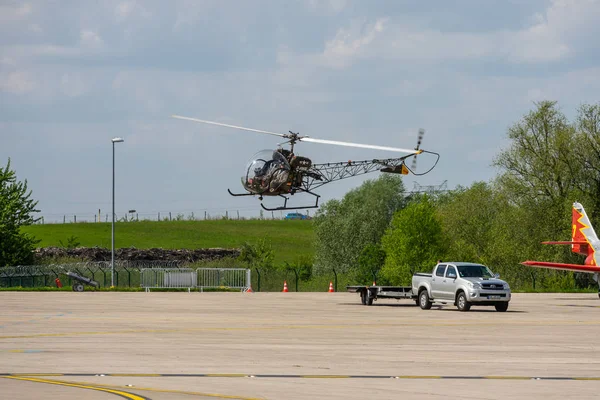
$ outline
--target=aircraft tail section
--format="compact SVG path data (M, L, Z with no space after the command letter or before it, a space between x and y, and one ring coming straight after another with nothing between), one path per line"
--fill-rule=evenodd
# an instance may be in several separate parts
M599 242L598 238L586 213L583 207L580 203L575 202L573 205L572 214L572 251L586 256L593 255L594 251L593 245Z
M539 261L526 261L521 264L537 267L559 269L570 270L582 272L590 272L599 273L600 269L596 260L596 250L600 249L600 242L584 209L580 203L574 202L572 210L572 236L570 241L551 241L541 242L544 244L557 244L570 245L572 252L584 255L586 256L584 265L565 264Z

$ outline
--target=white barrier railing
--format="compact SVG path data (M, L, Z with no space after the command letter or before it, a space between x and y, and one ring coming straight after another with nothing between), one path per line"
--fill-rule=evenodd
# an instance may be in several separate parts
M193 288L198 288L201 292L207 288L217 288L238 289L241 291L247 291L251 285L251 273L250 269L235 268L200 268L196 270L189 268L145 268L140 271L140 286L148 292L152 289L188 289L188 293Z
M221 269L217 268L199 268L197 271L197 286L202 292L204 288L227 288L240 289L240 291L245 291L249 289L251 284L250 282L251 276L250 269L232 268L225 268Z
M186 268L150 268L148 269L142 269L140 276L140 284L148 293L152 288L159 289L171 289L175 288L182 289L187 289L189 293L192 288L196 286L197 276L196 271Z

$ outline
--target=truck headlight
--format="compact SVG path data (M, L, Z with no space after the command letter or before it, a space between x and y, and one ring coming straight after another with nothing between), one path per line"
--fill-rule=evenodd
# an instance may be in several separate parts
M481 289L481 285L479 283L475 282L469 282L469 286L474 289Z
M510 288L509 284L508 283L504 283L503 285L503 289L505 290L509 290Z

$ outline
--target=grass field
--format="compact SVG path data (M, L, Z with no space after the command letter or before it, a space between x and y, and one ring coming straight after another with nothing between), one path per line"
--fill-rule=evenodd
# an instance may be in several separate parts
M202 221L157 221L119 222L115 223L115 248L127 247L176 249L181 248L193 249L202 248L236 248L245 242L256 242L263 238L270 242L275 252L275 262L292 261L303 255L312 256L314 235L311 221L298 220L204 220ZM110 248L111 242L111 223L72 223L70 224L50 224L27 226L22 230L41 240L38 247L59 246L61 241L66 244L68 237L75 236L83 248L96 246Z

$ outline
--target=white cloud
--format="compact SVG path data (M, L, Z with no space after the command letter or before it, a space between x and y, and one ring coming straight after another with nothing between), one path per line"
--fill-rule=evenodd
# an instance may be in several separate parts
M337 14L344 10L347 6L347 0L308 0L307 7L314 12L320 13L328 15L333 14Z
M7 92L20 95L25 94L31 92L35 88L35 84L33 80L27 72L21 71L16 71L8 74L4 77L0 77L0 91Z
M339 29L335 37L325 43L325 49L323 53L323 59L326 65L336 68L347 66L353 58L361 56L367 52L369 46L384 30L384 26L386 22L387 18L379 18L374 23L369 25L362 23L353 23L350 29Z
M144 18L149 18L151 15L151 13L137 1L133 0L134 1L124 1L117 4L115 8L114 12L118 21L123 21L128 19L133 16L141 16Z
M176 19L173 25L173 30L176 31L186 28L190 28L194 26L195 22L209 11L212 1L199 2L192 0L183 0L173 5L176 9Z
M18 5L0 5L0 15L3 19L7 20L16 19L20 19L26 17L31 14L33 9L31 5L27 3Z
M82 30L80 33L80 44L82 47L93 48L98 48L103 46L104 42L100 36L97 33L90 30Z
M125 18L130 15L133 10L135 7L135 2L130 1L126 1L118 4L115 9L115 14L116 12L117 17L122 19Z
M484 59L513 64L550 62L562 60L577 53L578 48L593 46L600 52L600 41L596 40L600 32L597 22L600 18L600 0L584 0L573 2L562 0L555 0L543 12L532 15L528 26L518 30L504 30L478 33L454 31L448 32L432 29L424 29L409 20L403 20L399 17L393 18L380 18L369 24L354 21L345 27L338 29L334 37L324 41L324 49L322 53L304 54L293 54L288 51L279 52L278 63L283 64L302 62L316 67L321 66L337 69L349 67L353 62L362 59L398 60L419 63L436 63L444 61L475 61Z
M35 33L42 33L43 30L42 29L40 25L34 23L29 25L29 30Z
M0 58L0 65L9 66L13 66L16 64L14 59L10 57L5 57L7 56Z

